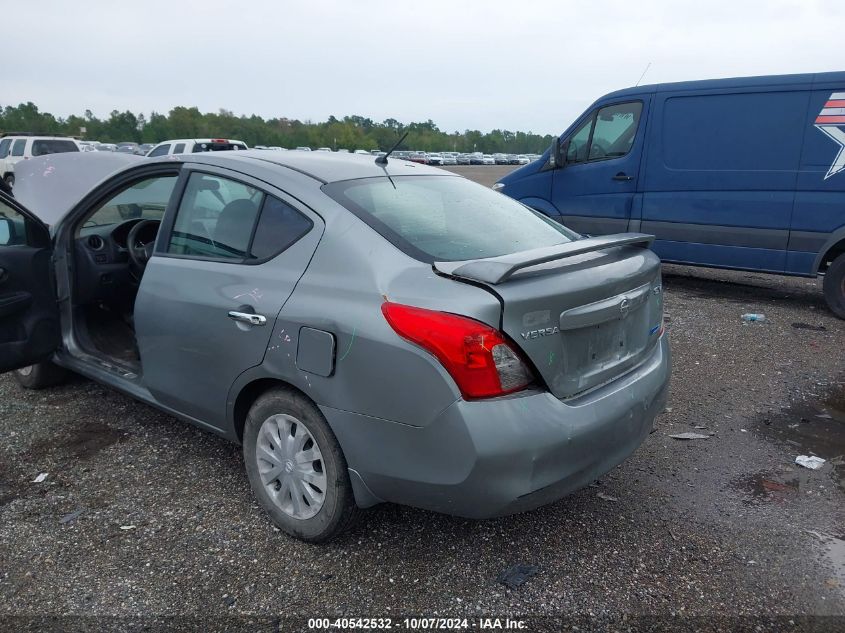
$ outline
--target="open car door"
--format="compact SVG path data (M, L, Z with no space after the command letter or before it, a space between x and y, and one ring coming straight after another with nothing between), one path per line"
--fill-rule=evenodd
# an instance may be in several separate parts
M52 266L52 245L48 227L6 194L0 192L0 373L33 364L48 358L60 343L60 326Z

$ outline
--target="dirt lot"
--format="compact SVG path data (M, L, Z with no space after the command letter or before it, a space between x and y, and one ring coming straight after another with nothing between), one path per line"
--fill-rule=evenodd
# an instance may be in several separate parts
M581 627L592 628L619 614L671 617L672 627L696 629L704 624L755 625L754 615L790 616L765 628L833 630L845 624L845 325L826 310L816 281L666 266L664 273L667 325L675 359L670 405L641 449L594 486L532 513L482 522L468 521L398 506L375 507L350 535L324 546L305 545L274 531L249 493L239 448L82 378L44 392L23 391L8 374L0 379L0 620L9 630L83 627L124 630L140 626L229 630L301 630L312 616L398 617L402 615L479 616L569 615L586 617ZM539 574L514 591L496 582L499 572L516 563L539 565ZM472 167L460 169L490 184L508 168ZM800 455L816 454L829 460L819 471L805 470L793 462ZM765 312L767 323L743 324L740 314ZM669 434L699 432L708 438L684 441ZM64 614L85 616L77 619L36 620ZM823 620L801 620L800 615L840 616ZM180 620L150 620L155 616L189 616ZM44 482L32 483L40 473L50 473ZM106 614L130 620L97 620Z

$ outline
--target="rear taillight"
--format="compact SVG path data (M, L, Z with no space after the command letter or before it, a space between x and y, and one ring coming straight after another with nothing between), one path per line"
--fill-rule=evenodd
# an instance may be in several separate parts
M519 355L499 331L485 324L466 317L387 302L382 305L382 311L387 321L399 335L425 349L437 358L456 382L464 397L469 399L499 396L523 389L534 380L531 372Z

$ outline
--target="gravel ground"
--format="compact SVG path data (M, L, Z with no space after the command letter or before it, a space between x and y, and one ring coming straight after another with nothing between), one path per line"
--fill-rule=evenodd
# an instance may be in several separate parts
M250 495L239 448L81 377L43 392L23 391L8 374L0 377L0 629L65 630L76 628L130 630L132 624L183 631L203 621L202 630L301 630L305 623L284 617L437 615L442 616L585 616L582 628L600 628L604 618L626 615L671 617L672 628L699 628L703 622L754 623L752 616L773 615L823 631L845 626L845 325L826 310L816 281L754 274L665 266L664 277L667 326L675 357L670 405L641 449L596 484L538 511L480 523L392 505L376 507L350 534L323 546L307 545L286 537L272 527ZM498 574L513 564L539 565L539 573L515 591L496 582ZM794 465L796 455L814 453L829 460L818 472ZM765 312L768 323L742 324L741 313ZM682 442L668 435L691 430L709 438ZM838 616L842 619L802 621L800 615ZM45 621L36 619L64 614L89 617ZM493 167L466 168L496 178ZM109 615L137 620L103 620L90 617ZM39 473L50 473L44 482L32 483ZM183 620L142 619L189 615Z

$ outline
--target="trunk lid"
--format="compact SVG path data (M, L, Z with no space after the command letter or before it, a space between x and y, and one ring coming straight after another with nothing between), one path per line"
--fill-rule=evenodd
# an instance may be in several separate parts
M659 258L647 248L653 238L628 234L580 240L558 247L469 262L437 262L434 267L442 273L481 284L500 297L503 304L501 328L531 361L554 395L562 399L572 397L610 381L633 368L646 359L657 344L662 323L662 293Z

